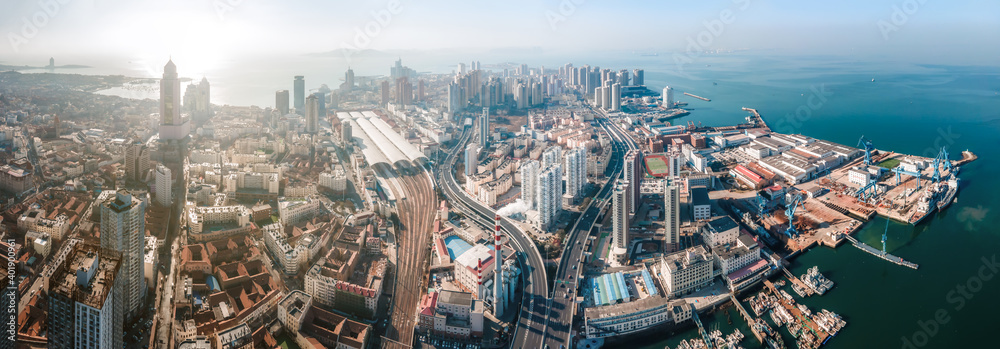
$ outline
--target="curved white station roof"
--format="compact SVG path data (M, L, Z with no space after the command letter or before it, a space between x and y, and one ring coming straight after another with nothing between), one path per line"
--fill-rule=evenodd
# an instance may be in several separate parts
M358 112L338 112L338 117L343 116L342 120L350 123L355 132L355 138L360 140L362 152L370 164L385 163L391 166L397 164L401 161L411 163L422 158L426 160L426 156L399 134L392 129L388 124L371 111Z

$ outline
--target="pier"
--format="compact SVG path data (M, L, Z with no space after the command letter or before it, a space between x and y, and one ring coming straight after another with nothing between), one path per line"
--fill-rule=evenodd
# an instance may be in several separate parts
M691 97L699 99L705 101L710 102L711 100L707 98L699 96L686 92L683 93L683 94Z
M791 282L804 290L806 296L810 296L814 294L814 291L812 287L808 286L797 277L795 276L783 266L782 269L788 278Z
M795 302L784 298L770 281L765 280L764 283L767 288L774 294L781 306L785 308L794 318L798 320L803 327L803 331L811 331L815 336L815 342L813 348L817 348L829 338L829 334L820 328L813 320L808 317L803 315L801 310L795 306Z
M742 107L742 110L745 111L749 112L752 114L756 121L756 123L758 123L764 128L770 131L770 129L763 118L755 108Z
M699 330L699 332L703 338L708 349L713 349L714 342L711 337L705 329L698 316L698 312L696 306L693 304L689 304L691 308L693 321L695 322Z
M868 253L880 258L898 265L904 266L913 269L918 269L919 265L915 263L907 261L899 257L882 251L861 242L849 235L845 237L856 247Z
M753 326L754 321L753 317L749 314L738 300L731 292L730 295L731 300L743 318L747 323L752 333L757 339L761 344L765 344L765 335L758 332L757 328Z

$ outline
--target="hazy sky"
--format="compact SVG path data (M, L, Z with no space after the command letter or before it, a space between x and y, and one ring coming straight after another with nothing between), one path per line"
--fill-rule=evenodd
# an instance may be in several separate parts
M909 0L889 1L867 0L809 1L797 0L671 1L527 0L493 1L396 0L392 1L168 0L164 1L114 0L0 0L0 30L6 39L0 45L0 63L31 64L40 56L200 56L231 59L247 55L269 56L324 52L347 46L383 50L459 48L474 49L539 47L548 51L627 50L665 52L681 50L750 49L796 54L836 54L883 57L926 63L994 65L1000 63L1000 1Z

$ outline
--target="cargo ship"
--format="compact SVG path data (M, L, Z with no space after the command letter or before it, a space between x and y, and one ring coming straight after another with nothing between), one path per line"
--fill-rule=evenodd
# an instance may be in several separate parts
M936 206L939 211L944 209L952 203L955 199L959 186L959 177L952 175L946 183L947 188L945 189L943 194L940 200L938 200Z

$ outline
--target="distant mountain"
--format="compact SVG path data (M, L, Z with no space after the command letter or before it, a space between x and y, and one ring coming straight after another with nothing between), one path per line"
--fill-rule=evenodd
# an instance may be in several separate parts
M389 56L389 54L381 51L370 49L363 49L357 50L345 48L341 48L330 51L304 54L308 57L317 57L321 58L326 57L345 57L349 56L354 57L366 57Z

